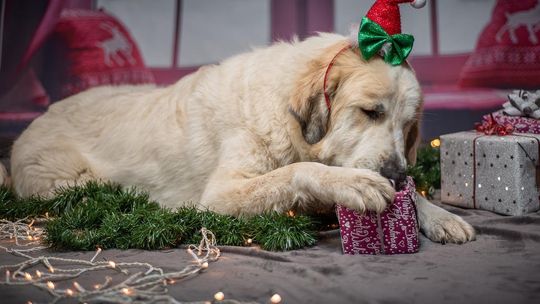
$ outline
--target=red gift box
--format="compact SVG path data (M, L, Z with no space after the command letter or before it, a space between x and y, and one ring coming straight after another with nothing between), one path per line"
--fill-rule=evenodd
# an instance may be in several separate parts
M484 115L482 119L483 122L489 122L491 114L498 124L503 125L509 124L513 126L514 132L521 133L525 133L540 134L540 120L532 118L517 116L510 116L503 113L503 109L490 114Z
M343 251L346 254L401 254L418 252L419 248L419 231L416 208L415 206L416 198L415 186L412 178L408 177L404 188L400 191L396 193L394 201L388 208L379 215L374 212L369 211L364 214L358 212L340 205L337 206L337 211L340 227Z

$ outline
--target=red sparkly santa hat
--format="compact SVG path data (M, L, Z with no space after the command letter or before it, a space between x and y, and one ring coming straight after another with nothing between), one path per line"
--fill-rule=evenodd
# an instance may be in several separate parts
M364 58L368 60L376 54L383 56L385 61L393 65L399 65L405 60L411 51L414 40L414 36L401 33L401 20L399 4L405 3L409 3L416 8L421 8L426 4L426 0L377 0L367 14L362 20L358 36L358 44Z
M401 21L400 10L398 5L404 3L410 3L413 7L417 8L421 8L425 6L427 0L377 0L368 12L366 17L380 25L389 35L401 34Z

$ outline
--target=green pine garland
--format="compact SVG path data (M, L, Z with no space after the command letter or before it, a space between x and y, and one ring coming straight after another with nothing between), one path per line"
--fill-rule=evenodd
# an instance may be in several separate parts
M85 185L59 189L53 199L34 197L26 199L17 199L10 189L0 188L0 218L14 219L42 215L47 211L52 218L45 225L47 235L45 242L57 249L76 250L95 250L96 247L125 249L129 248L152 249L172 248L182 244L198 243L200 236L199 230L204 226L215 234L219 245L243 246L247 239L251 239L263 249L277 251L296 249L314 245L316 241L316 233L314 220L306 216L290 217L284 214L271 213L250 217L235 217L222 215L209 211L201 211L192 206L180 208L174 211L160 206L149 199L148 195L134 190L123 190L120 186L108 183L89 182Z
M200 239L199 229L205 227L215 234L219 245L243 246L249 238L264 249L275 251L291 250L314 245L316 241L317 228L321 229L321 223L328 220L300 215L293 217L275 212L249 217L235 217L218 214L207 210L199 210L193 206L183 207L176 210L161 207L145 193L134 190L126 190L118 185L108 183L90 182L85 185L59 189L51 200L36 196L19 200L9 188L0 187L0 217L14 220L29 217L43 216L47 211L51 219L44 224L47 234L45 242L55 248L69 250L93 250L97 247L126 249L130 248L151 249L172 248L182 244L198 243ZM439 149L425 147L418 150L418 161L415 167L409 167L408 174L414 177L418 190L431 194L440 184ZM335 216L331 219L336 222Z
M425 193L428 197L432 198L435 191L435 189L440 189L440 178L441 174L440 169L440 149L429 146L418 148L417 155L417 162L415 166L410 166L408 169L407 174L413 177L416 185L416 191Z

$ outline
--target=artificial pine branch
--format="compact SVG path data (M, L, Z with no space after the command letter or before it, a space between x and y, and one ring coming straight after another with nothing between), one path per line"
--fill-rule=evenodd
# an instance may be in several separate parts
M37 196L24 199L16 199L15 195L7 188L0 188L0 217L13 219L41 215L47 212L53 217L46 224L47 236L45 242L58 249L77 250L95 250L96 247L125 249L129 248L152 249L159 249L175 247L181 244L198 243L200 236L199 230L204 227L215 233L219 245L229 245L242 246L249 237L264 249L277 251L282 250L290 250L314 245L316 232L311 218L303 216L290 217L284 214L270 213L252 217L235 217L219 214L206 210L199 210L192 206L182 207L174 211L160 206L155 202L151 201L146 193L130 190L124 190L119 186L108 183L90 182L85 185L59 189L51 199L42 198Z
M432 197L435 189L440 189L440 152L439 148L434 148L430 146L425 146L418 149L417 154L417 162L415 166L410 166L408 169L407 174L413 177L416 185L416 190L420 192L424 191L428 197Z

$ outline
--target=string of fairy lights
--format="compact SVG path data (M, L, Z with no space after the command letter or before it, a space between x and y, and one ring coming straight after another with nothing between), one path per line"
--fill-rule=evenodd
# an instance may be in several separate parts
M160 268L144 262L99 261L98 258L103 249L97 248L91 260L73 259L42 255L32 256L49 248L41 245L41 241L45 235L45 230L34 224L46 221L48 217L32 219L21 219L16 221L0 220L0 249L16 256L24 258L22 262L11 265L0 265L0 271L5 270L4 280L0 280L0 284L14 286L31 285L46 291L52 296L50 303L56 303L64 299L72 299L82 303L171 303L175 304L184 303L216 303L224 301L228 303L244 303L230 299L225 300L225 294L221 291L216 292L212 300L193 302L185 302L177 300L168 294L167 286L173 285L186 278L205 271L209 268L210 263L217 261L221 254L216 242L216 237L212 232L202 227L200 232L202 237L198 246L189 245L186 251L192 258L193 262L179 271L167 272ZM122 280L114 280L111 276L107 275L100 281L91 286L84 286L75 280L83 274L107 270L122 276ZM274 304L282 303L280 294L275 294L268 300ZM35 304L28 300L27 304ZM3 246L6 242L10 246Z

